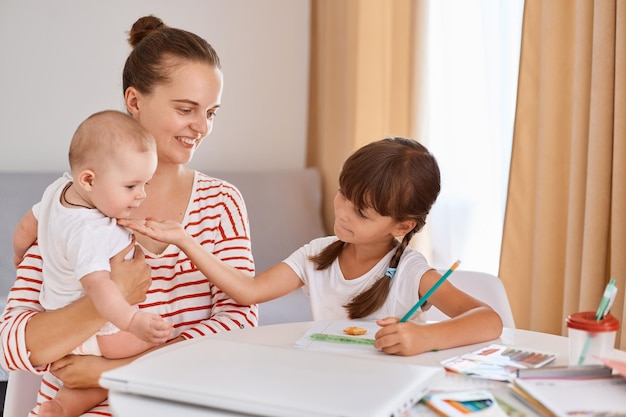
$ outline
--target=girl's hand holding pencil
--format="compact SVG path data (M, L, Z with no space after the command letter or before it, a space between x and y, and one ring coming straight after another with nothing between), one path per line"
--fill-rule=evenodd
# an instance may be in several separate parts
M407 322L426 302L439 287L451 274L459 266L460 262L458 259L417 302L401 319L390 317L376 322L383 328L377 332L376 337L375 347L382 350L387 353L399 355L412 355L421 352L433 350L432 341L433 337L424 337L431 329L428 324L420 324ZM420 327L419 331L415 330Z
M416 304L403 316L400 322L405 322L411 318L419 308L425 304L432 294L451 274L460 264L460 260L458 260L450 267L451 268L447 271L442 276L424 296L420 298Z
M389 317L375 322L382 328L375 335L374 347L388 354L403 356L411 356L420 353L435 350L433 343L435 339L436 332L431 324L424 324L412 322L400 322L400 319L396 317Z

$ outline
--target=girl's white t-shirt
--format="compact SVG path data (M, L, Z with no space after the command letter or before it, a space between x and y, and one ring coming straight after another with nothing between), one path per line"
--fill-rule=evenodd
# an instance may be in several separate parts
M380 260L370 271L359 277L348 280L344 278L337 259L326 270L316 270L316 265L308 258L318 254L327 246L338 239L335 235L316 239L303 246L283 261L292 268L304 283L303 291L309 296L314 320L335 320L348 319L347 312L343 305L347 304L354 296L370 287L377 280L384 275L396 248L393 249ZM419 298L419 284L424 273L432 268L421 253L411 248L407 247L402 255L395 274L391 282L390 292L383 306L377 311L362 319L369 320L375 320L387 317L402 317L412 308ZM423 322L424 307L410 319L414 321Z

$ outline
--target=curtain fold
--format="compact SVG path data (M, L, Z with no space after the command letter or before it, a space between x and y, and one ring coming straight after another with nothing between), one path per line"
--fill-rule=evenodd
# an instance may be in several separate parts
M513 149L499 273L507 289L518 328L565 335L565 318L573 312L596 309L609 277L616 278L619 292L611 312L623 323L626 318L624 300L626 278L626 2L615 0L525 0ZM418 51L424 48L425 42L418 32L427 22L418 20L429 2L413 0L384 1L380 0L311 0L311 61L307 166L317 167L322 175L324 193L324 215L327 231L331 233L334 219L332 201L337 189L337 178L342 163L352 151L366 143L388 136L414 136L420 128L417 122L427 109L418 109L420 86ZM626 332L619 332L617 345L626 348Z
M413 85L415 9L420 2L408 0L383 1L379 0L311 0L311 67L309 91L309 121L307 147L307 166L318 168L322 176L324 203L324 216L327 232L332 234L334 218L332 202L338 186L338 175L344 160L355 150L365 144L389 136L400 136L411 137L413 129Z
M607 282L612 277L616 278L619 292L611 312L622 322L626 317L624 298L626 283L626 135L625 42L626 2L612 0L580 1L561 0L557 1L525 0L518 91L510 176L499 273L508 291L518 327L557 334L566 334L565 317L576 311L595 311ZM618 346L626 347L623 333L618 335Z
M626 4L622 1L618 1L616 6L615 31L616 35L615 56L615 102L614 113L615 117L613 134L615 139L613 146L611 204L611 210L612 216L610 224L610 250L609 270L618 283L620 291L615 302L612 312L619 319L622 326L626 325L626 305L625 301L626 289L626 157ZM626 349L626 331L621 331L618 341L618 345L622 350Z

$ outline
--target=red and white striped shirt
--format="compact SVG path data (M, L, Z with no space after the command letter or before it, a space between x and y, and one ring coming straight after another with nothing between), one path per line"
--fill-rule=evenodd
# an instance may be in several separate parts
M238 304L210 282L176 246L170 244L162 254L155 255L145 250L146 259L152 270L152 283L145 301L138 307L152 313L159 314L166 320L175 323L172 338L182 335L188 339L229 330L258 326L257 306L243 306ZM242 271L254 274L254 265L249 234L248 216L244 202L238 190L230 183L195 172L193 192L182 224L190 235L199 241L205 249L223 261ZM42 261L35 244L18 269L16 282L10 292L4 317L0 320L1 365L8 370L22 369L40 373L47 370L31 366L25 340L25 328L29 319L42 310L38 300L42 281ZM37 399L37 405L54 397L61 383L46 371ZM107 400L83 416L111 416ZM38 415L36 407L30 415Z

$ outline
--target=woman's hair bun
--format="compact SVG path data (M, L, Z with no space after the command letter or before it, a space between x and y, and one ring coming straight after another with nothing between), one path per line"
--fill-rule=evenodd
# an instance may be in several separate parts
M133 48L137 46L141 40L145 38L148 34L154 31L159 30L166 27L166 26L161 19L152 15L139 18L133 25L129 33L128 42Z

